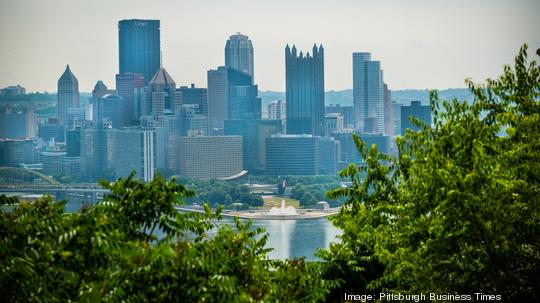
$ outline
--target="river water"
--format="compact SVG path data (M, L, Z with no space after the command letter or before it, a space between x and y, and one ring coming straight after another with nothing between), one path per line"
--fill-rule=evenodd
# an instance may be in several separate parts
M326 218L318 218L314 219L284 220L253 220L253 228L263 227L269 235L267 247L274 249L269 253L269 257L273 259L281 259L301 257L305 257L309 260L316 260L314 254L318 248L328 248L331 242L337 241L336 236L342 233ZM232 218L224 218L221 224L234 224Z
M269 257L273 259L281 259L303 257L309 260L316 260L314 254L318 248L328 248L330 243L337 240L336 236L340 234L340 230L333 226L331 222L326 218L290 220L253 220L253 228L263 227L269 235L267 247L274 249L269 253ZM69 199L65 211L74 212L80 211L82 203L74 199ZM229 224L234 226L234 220L229 217L224 217L217 224Z

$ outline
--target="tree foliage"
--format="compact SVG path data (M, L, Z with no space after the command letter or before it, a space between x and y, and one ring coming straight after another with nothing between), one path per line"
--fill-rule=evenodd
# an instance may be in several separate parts
M268 259L266 244L268 235L261 229L236 219L234 228L226 224L217 226L216 222L220 217L221 208L214 214L206 204L204 213L179 213L175 208L185 198L194 194L173 179L167 180L158 175L152 182L144 183L131 176L112 183L103 181L102 185L111 190L104 200L93 207L85 207L78 213L64 213L65 202L54 202L49 197L32 202L21 202L14 198L0 197L2 208L0 215L0 287L4 302L61 302L74 301L97 302L275 302L285 298L295 301L317 302L325 297L329 285L326 281L313 278L319 276L320 268L315 264L305 263L303 259L288 261L273 261ZM298 285L309 289L297 289Z
M325 277L341 280L341 286L333 292L356 290L376 290L405 292L470 293L479 292L500 295L507 301L534 301L539 299L540 245L540 103L540 70L535 61L527 64L527 46L518 53L514 69L506 65L502 77L480 86L467 79L475 100L471 105L455 100L441 102L434 91L430 97L434 119L432 127L412 119L422 130L415 132L408 130L404 137L398 139L399 155L396 159L379 154L374 146L368 150L356 136L355 142L367 165L363 166L352 165L340 173L353 181L353 187L337 189L328 193L330 197L342 196L348 199L346 205L334 220L335 225L343 229L342 241L319 254L326 260Z

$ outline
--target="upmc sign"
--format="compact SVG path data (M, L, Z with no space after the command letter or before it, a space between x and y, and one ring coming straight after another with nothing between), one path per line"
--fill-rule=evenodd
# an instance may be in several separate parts
M138 27L147 27L147 22L135 22L135 26Z

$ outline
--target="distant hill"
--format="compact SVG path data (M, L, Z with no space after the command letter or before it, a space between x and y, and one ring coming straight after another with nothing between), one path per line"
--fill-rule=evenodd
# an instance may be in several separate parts
M410 104L410 101L414 100L418 100L422 102L422 104L429 104L429 89L409 89L405 90L392 90L392 101L403 104ZM352 89L346 89L348 90L334 91L327 91L325 94L325 102L328 106L329 104L352 105L353 102ZM448 89L440 90L438 91L440 99L451 99L456 98L459 100L466 100L470 102L472 101L472 95L468 89L464 88L450 88ZM266 110L266 105L275 100L285 100L285 92L267 91L259 91L259 97L261 97L263 105L263 110Z

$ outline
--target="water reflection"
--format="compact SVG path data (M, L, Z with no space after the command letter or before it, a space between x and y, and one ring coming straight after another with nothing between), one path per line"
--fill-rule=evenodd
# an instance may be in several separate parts
M280 259L300 257L305 257L309 260L316 260L314 254L318 248L328 248L331 242L337 241L337 237L341 232L336 228L332 224L327 218L319 218L315 219L287 220L253 220L253 228L264 227L269 236L267 247L274 249L269 253L269 257L273 259ZM220 224L233 224L233 220L229 218L224 218Z

